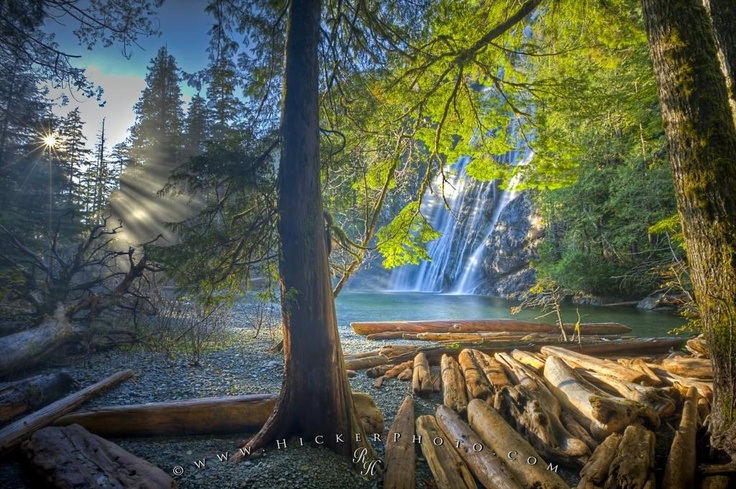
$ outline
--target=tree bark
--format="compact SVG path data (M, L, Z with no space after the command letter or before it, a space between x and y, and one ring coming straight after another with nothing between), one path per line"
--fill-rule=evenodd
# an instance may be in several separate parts
M643 12L660 99L679 214L682 220L691 276L700 318L713 361L715 397L710 426L712 445L736 455L736 333L736 192L736 128L728 98L727 85L718 60L715 39L707 13L700 0L642 0Z
M728 96L734 118L736 119L736 31L734 27L736 24L736 4L731 0L703 0L703 3L707 10L712 23L721 69L725 77L728 91Z
M273 413L260 432L245 445L252 450L262 447L271 441L297 434L310 438L322 435L327 446L342 455L351 456L355 450L362 447L373 455L354 410L340 343L330 279L321 190L319 150L318 60L321 6L321 0L292 0L289 6L286 36L281 128L281 154L278 179L279 199L278 203L280 246L279 264L285 363L282 390ZM345 442L336 441L339 434L344 435Z

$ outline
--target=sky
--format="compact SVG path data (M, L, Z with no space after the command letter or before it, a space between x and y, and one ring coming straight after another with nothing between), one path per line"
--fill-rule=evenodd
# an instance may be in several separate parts
M180 69L190 73L205 68L208 62L206 50L208 39L207 33L214 21L205 11L206 0L166 0L158 12L160 36L138 39L139 46L132 46L129 60L124 56L120 44L106 48L99 45L90 51L80 45L72 33L74 25L46 24L47 31L55 33L61 48L68 53L81 56L72 63L76 66L85 68L89 80L103 88L104 108L95 100L86 98L80 94L63 91L70 99L69 105L55 108L56 115L65 115L78 106L85 125L85 133L90 148L94 147L104 117L108 151L116 144L124 140L135 119L133 108L145 86L145 77L149 63L161 46L166 46L170 54L174 56ZM185 103L196 93L195 89L181 84Z

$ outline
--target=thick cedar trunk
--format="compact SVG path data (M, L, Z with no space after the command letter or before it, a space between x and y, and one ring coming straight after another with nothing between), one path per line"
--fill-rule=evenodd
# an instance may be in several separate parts
M726 79L729 99L734 118L736 118L736 29L733 28L736 24L736 4L731 0L703 0L704 5L708 11L713 27L720 65Z
M700 0L642 0L643 11L669 148L669 154L679 212L682 220L692 280L700 317L713 362L715 395L710 426L713 444L736 454L736 370L736 333L736 191L736 129L728 101L726 81L719 64L715 39L707 13Z
M61 489L90 488L103 488L173 489L177 487L176 482L165 472L161 469L114 444L86 431L81 426L73 425L68 427L47 427L35 433L30 440L23 443L23 450L33 467L50 487Z
M324 437L325 445L343 455L350 456L357 447L355 433L362 432L354 412L340 342L330 281L320 182L318 92L318 51L321 5L320 0L291 0L288 15L281 125L281 156L279 170L279 211L280 257L279 265L284 336L283 348L285 361L282 391L272 415L259 433L245 445L251 449L259 448L276 440L298 434L312 439L320 435ZM343 435L345 442L339 442L336 435Z

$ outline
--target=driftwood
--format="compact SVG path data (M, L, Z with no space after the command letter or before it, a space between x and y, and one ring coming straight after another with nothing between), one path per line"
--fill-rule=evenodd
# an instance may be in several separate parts
M595 438L603 439L610 433L620 431L638 418L641 406L639 403L610 395L586 381L561 359L551 355L546 361L544 372L544 376L548 381L552 391L563 406L569 410L581 424L590 426L590 432Z
M706 358L710 358L710 352L705 339L702 334L697 337L687 340L686 345L687 350L691 352L693 355L702 357Z
M120 447L75 425L66 427L48 427L35 432L31 438L23 443L22 449L36 470L50 486L61 489L92 488L101 488L122 489L134 487L144 489L168 489L177 487L175 481L161 469L146 461L131 454Z
M692 387L689 390L683 406L682 415L679 427L675 434L665 468L662 485L673 489L694 487L696 463L696 437L698 420L697 403L699 397L696 388Z
M440 430L434 417L430 415L424 415L416 419L416 434L421 437L420 447L434 477L438 489L457 489L468 488L473 489L477 488L474 478L467 466L449 442L444 439L444 433Z
M39 410L4 427L0 432L0 457L13 449L28 435L52 423L59 418L108 388L113 387L130 378L134 373L130 370L125 370L112 375L95 384L54 402Z
M389 358L384 355L380 354L378 355L365 357L346 360L345 364L345 368L351 370L361 370L370 368L389 363Z
M703 479L700 486L700 489L728 489L732 487L731 483L731 479L727 476L719 475L714 476L710 476Z
M77 387L75 380L66 372L61 371L46 375L40 375L9 383L0 384L0 422L5 422L23 413L40 408L64 396L71 390Z
M433 386L429 364L426 357L423 353L418 353L414 359L414 363L412 381L412 388L414 393L418 395L426 395L433 392Z
M672 356L674 357L664 359L661 366L664 370L677 375L704 380L708 380L713 379L713 375L712 364L710 359L679 356Z
M386 364L368 368L366 371L366 376L370 378L375 378L382 377L390 370L396 366L393 364Z
M454 358L448 355L443 355L441 362L441 372L443 388L443 403L458 413L464 415L467 410L467 399L464 380L458 363Z
M411 378L412 374L413 360L408 360L408 361L395 365L390 368L382 375L376 378L374 382L374 388L380 388L384 380L385 380L400 376L403 373L408 370L408 374L404 374Z
M469 402L468 409L468 422L484 443L484 450L489 449L500 456L507 456L507 466L524 488L551 489L568 489L568 487L555 471L549 470L548 466L530 444L506 422L496 410L479 399L474 399Z
M401 381L412 381L413 377L413 367L408 367L401 372L397 375L397 379Z
M463 349L458 356L458 362L462 370L465 381L467 393L469 399L476 398L487 400L493 396L493 389L482 370L477 359L480 353L476 350L468 349Z
M553 355L562 359L571 365L580 367L614 377L620 380L637 383L646 382L650 379L640 371L631 369L620 364L609 360L601 359L588 355L576 352L569 349L551 346L546 346L541 349L542 353L548 356Z
M414 404L412 396L407 395L398 411L389 431L385 449L385 465L383 483L384 489L415 489L415 474L416 456L414 442L415 429Z
M272 394L257 394L253 395L232 396L131 405L101 407L87 412L69 414L58 419L55 424L61 426L77 424L98 435L111 437L213 434L254 431L260 429L269 417L275 405L277 396ZM382 433L384 428L382 415L369 395L359 392L353 392L353 403L367 433Z
M397 331L412 333L434 332L439 333L459 332L472 333L483 332L546 333L555 334L561 331L558 325L529 322L509 319L483 319L481 320L442 320L408 321L366 322L352 322L351 325L356 334L365 335ZM585 335L592 334L606 335L611 334L625 334L633 331L629 327L616 323L587 323L580 325L580 332ZM576 329L574 324L565 324L565 333L572 334Z
M584 442L591 452L595 450L598 446L598 442L592 438L588 430L581 425L569 411L562 411L560 415L560 420L567 431L576 438Z
M638 424L632 424L626 428L616 450L615 456L611 463L607 480L603 487L607 489L627 488L636 489L654 489L654 475L652 471L654 465L655 445L655 437L652 432ZM669 488L674 486L663 485L663 487Z
M603 486L607 480L610 466L616 454L616 450L621 440L622 435L616 433L612 433L596 448L588 461L580 472L581 479L577 487L579 489L589 489Z
M513 350L510 354L514 359L523 364L531 367L535 369L539 372L543 370L545 361L543 356L539 354L521 350Z
M478 364L481 368L485 376L492 388L494 392L498 392L501 388L511 385L502 365L498 360L481 351L476 351L475 358Z
M683 396L686 396L690 387L694 387L697 389L700 396L706 399L711 403L713 399L713 383L699 379L683 377L660 368L660 365L651 364L647 364L666 384L674 386Z
M654 386L659 386L662 384L662 380L647 365L644 359L638 357L636 358L618 358L617 362L634 370L637 370L645 374L649 379L646 384Z
M671 415L675 412L676 406L675 402L668 390L624 381L618 379L610 376L591 371L581 369L577 372L585 379L598 386L602 386L604 390L609 389L616 394L624 398L636 401L650 408L656 413L657 417L666 417ZM653 417L650 413L649 418Z
M590 454L588 446L581 440L576 438L564 427L560 418L561 410L560 403L547 387L542 379L528 367L513 359L510 355L499 353L495 357L510 369L512 376L517 379L517 385L504 387L495 395L494 408L525 437L543 457L571 466L581 466Z
M456 412L444 405L439 405L436 411L436 419L437 423L446 436L447 443L453 443L456 449L471 471L482 485L487 488L502 489L522 489L521 484L513 474L502 458L488 450L482 450L483 442L478 436L460 417Z

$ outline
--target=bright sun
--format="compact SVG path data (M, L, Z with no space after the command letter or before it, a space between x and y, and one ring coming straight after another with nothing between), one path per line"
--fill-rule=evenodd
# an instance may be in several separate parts
M52 134L49 134L44 136L42 140L44 145L50 148L52 148L56 145L57 141L56 135Z

